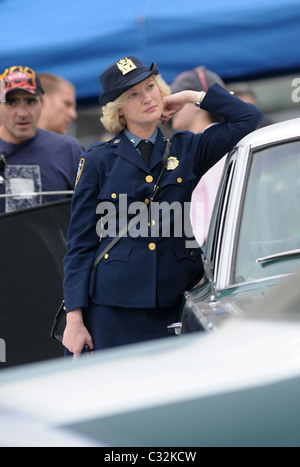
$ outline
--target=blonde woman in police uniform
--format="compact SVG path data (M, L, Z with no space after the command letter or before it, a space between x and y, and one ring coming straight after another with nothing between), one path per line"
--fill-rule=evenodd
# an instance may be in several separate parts
M220 114L225 120L201 133L179 132L174 134L171 140L171 152L159 184L156 201L170 206L175 202L183 207L190 202L192 193L200 178L244 136L258 127L262 117L261 110L233 96L216 83L206 92L184 91L170 96L168 87L159 75L155 61L149 68L134 56L128 56L113 63L99 76L103 91L100 98L103 113L102 122L108 131L117 135L108 142L99 144L88 149L80 162L75 191L72 202L72 211L67 241L68 251L64 261L64 295L67 313L67 323L63 342L68 351L77 357L85 345L95 350L168 336L167 326L177 320L183 291L195 285L204 275L200 246L188 247L190 241L183 216L169 215L170 223L167 236L163 232L159 217L154 229L153 221L147 222L148 232L142 229L121 239L100 262L96 268L92 270L93 261L109 244L113 236L138 213L131 208L136 201L147 205L154 191L156 181L161 169L161 162L167 140L157 126L159 121L164 123L185 105L195 104L210 112ZM153 144L150 159L146 164L138 147L141 139ZM114 216L106 218L101 206L105 206ZM108 230L101 232L101 214ZM175 230L181 232L180 236L174 234Z

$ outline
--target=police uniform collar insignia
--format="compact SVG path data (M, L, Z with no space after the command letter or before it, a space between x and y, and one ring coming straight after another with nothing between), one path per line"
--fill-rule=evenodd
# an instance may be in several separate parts
M125 75L133 70L137 68L137 67L132 60L126 57L127 58L120 59L118 63L117 61L117 66L122 73L124 75Z
M179 161L176 157L170 156L167 161L166 168L168 170L174 170L178 167L179 163Z
M112 142L115 144L119 144L121 141L121 139L117 139Z

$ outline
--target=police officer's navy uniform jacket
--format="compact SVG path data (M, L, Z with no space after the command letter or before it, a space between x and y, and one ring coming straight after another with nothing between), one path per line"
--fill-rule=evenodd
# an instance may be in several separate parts
M99 203L112 202L117 216L116 234L119 228L119 209L125 198L128 206L137 201L145 204L152 196L156 179L160 171L162 157L166 143L163 135L159 129L148 168L136 149L122 131L111 140L83 153L80 169L80 175L72 201L72 212L68 235L68 252L64 260L65 275L64 284L64 295L67 311L80 307L89 307L89 300L96 304L114 307L141 308L170 307L178 302L184 290L194 285L203 275L203 267L200 247L192 248L186 247L186 236L183 228L182 238L172 235L175 225L171 225L171 236L151 236L151 230L149 226L149 236L134 237L129 235L121 239L117 244L91 273L92 265L95 258L111 241L111 237L104 236L101 242L95 229L100 216L96 213ZM165 170L161 179L156 203L190 202L193 191L202 176L247 134L256 129L262 118L261 111L254 106L243 102L215 83L208 91L200 107L210 112L219 114L224 118L224 122L212 126L202 133L196 134L187 131L175 133L171 140L170 167L174 170ZM126 217L125 222L129 221L138 211L134 211Z

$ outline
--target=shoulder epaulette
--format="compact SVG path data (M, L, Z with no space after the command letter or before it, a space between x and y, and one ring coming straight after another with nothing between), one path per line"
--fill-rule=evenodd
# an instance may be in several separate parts
M96 142L98 143L94 143L89 146L86 150L85 153L86 151L86 153L94 150L100 147L105 144L107 143L105 142Z

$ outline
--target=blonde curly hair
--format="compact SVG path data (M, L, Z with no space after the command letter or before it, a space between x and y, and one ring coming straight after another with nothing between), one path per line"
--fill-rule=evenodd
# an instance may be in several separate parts
M128 90L115 100L106 104L106 105L102 107L102 114L100 120L103 125L108 132L114 134L118 133L124 129L126 125L125 117L118 115L118 111L126 101L128 94ZM153 78L159 90L162 98L171 94L171 90L167 84L160 75L152 75L151 77Z

